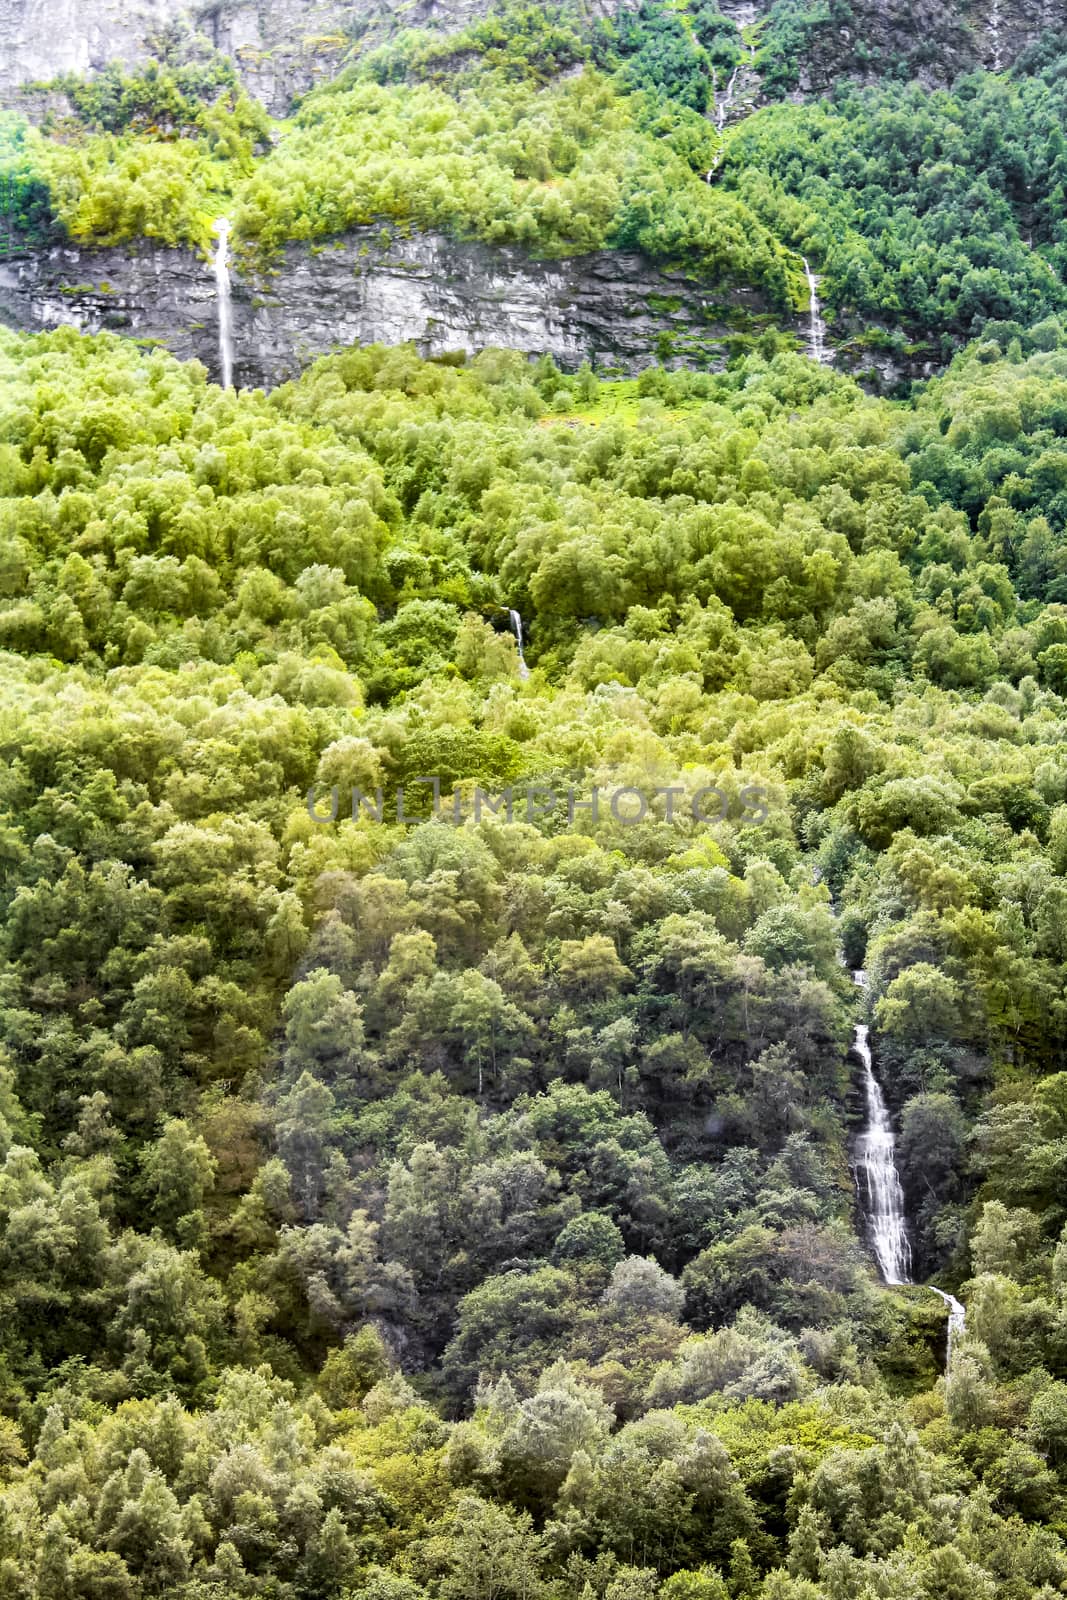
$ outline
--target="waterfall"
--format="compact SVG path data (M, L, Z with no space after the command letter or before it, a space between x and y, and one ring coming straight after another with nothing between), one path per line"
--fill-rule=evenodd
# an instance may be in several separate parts
M229 240L230 224L228 218L218 218L214 224L214 231L218 241L214 256L214 270L217 290L219 349L222 387L229 389L233 385L233 343L231 286L229 266Z
M890 1117L882 1091L873 1071L867 1025L856 1025L855 1048L863 1064L868 1117L867 1125L857 1144L857 1166L865 1192L865 1210L876 1259L884 1281L892 1286L911 1282L911 1251L906 1228L903 1193L894 1160L895 1140Z
M716 109L716 129L721 133L724 129L726 118L734 97L735 87L740 68L740 63L734 70L729 80L725 94L720 102L717 98Z
M992 71L999 73L1003 68L1000 31L1001 15L1000 0L993 0L990 21L990 31L993 47L993 54Z
M809 339L806 353L810 359L820 363L825 362L825 325L822 319L818 297L818 280L812 271L806 258L801 256L810 296Z
M740 42L745 53L737 63L720 98L717 70L712 70L712 81L715 98L714 122L719 135L723 135L729 114L737 99L738 93L755 73L757 46L754 39L745 40L743 30L754 27L758 19L757 6L747 1L731 8L731 15L740 36ZM705 175L707 183L711 184L726 152L720 148L711 167ZM752 97L750 93L747 108L752 111Z
M524 654L524 641L522 617L518 610L509 608L509 615L513 631L516 637L519 663L520 678L527 679L530 675Z
M965 1332L966 1324L966 1311L962 1303L954 1296L949 1293L931 1285L932 1292L939 1296L949 1309L947 1356L946 1367L951 1365L954 1344L957 1337Z
M857 1177L862 1179L861 1198L878 1266L884 1281L890 1285L911 1284L912 1253L907 1233L903 1191L895 1163L895 1141L891 1120L880 1085L874 1075L867 1025L856 1025L854 1046L863 1064L868 1123L856 1146ZM928 1286L949 1308L946 1371L951 1362L955 1340L965 1331L966 1309L956 1297L934 1285ZM856 985L864 990L867 986L867 974L859 969L852 974Z

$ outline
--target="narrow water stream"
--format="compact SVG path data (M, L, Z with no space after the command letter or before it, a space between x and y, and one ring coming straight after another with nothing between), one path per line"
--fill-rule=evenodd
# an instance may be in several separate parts
M218 310L219 355L222 387L229 389L233 385L233 373L232 293L229 267L229 243L230 223L227 218L218 218L214 224L214 232L218 240L213 260Z
M731 15L739 34L744 54L732 71L723 94L719 94L717 70L713 70L713 84L715 96L714 120L717 131L722 135L729 117L739 98L744 94L743 111L752 112L756 95L751 92L753 81L757 79L755 66L757 47L754 38L744 39L744 30L753 28L759 19L758 7L753 3L745 3L732 8ZM706 181L711 184L726 153L721 147L706 175Z
M801 257L810 295L808 355L810 359L820 363L825 363L825 335L826 331L818 296L818 280L805 257Z
M856 1025L855 1048L863 1064L867 1111L867 1125L857 1144L856 1163L862 1190L861 1198L875 1256L884 1281L891 1285L911 1283L912 1258L906 1223L903 1191L895 1164L895 1138L889 1113L880 1085L874 1075L866 1025Z
M951 1364L955 1340L966 1331L966 1308L955 1296L930 1284L932 1291L942 1299L949 1311L948 1326L947 1367Z
M999 73L1003 68L1001 41L1001 9L1000 0L993 0L990 21L990 32L993 48L992 71Z
M912 1284L912 1251L908 1234L904 1195L895 1161L895 1135L883 1091L874 1072L867 1024L856 1024L853 1045L863 1065L867 1122L854 1147L857 1189L873 1254L884 1282L889 1285ZM945 1304L949 1311L947 1364L951 1363L955 1340L965 1331L966 1309L956 1297L932 1285L928 1286ZM867 974L859 969L852 974L857 987L867 988Z
M721 99L716 95L716 128L721 134L724 128L727 116L733 103L738 76L742 67L739 63L734 69L729 81L724 95Z
M519 664L519 674L522 679L528 679L530 675L529 669L524 656L524 642L523 623L521 614L518 610L509 608L509 615L513 631L516 639Z

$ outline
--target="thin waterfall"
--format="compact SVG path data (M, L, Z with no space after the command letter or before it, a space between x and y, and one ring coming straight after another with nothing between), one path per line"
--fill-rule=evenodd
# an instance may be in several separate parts
M873 1070L868 1027L859 1023L855 1028L854 1047L863 1065L868 1122L856 1145L857 1184L877 1264L884 1281L890 1285L911 1284L912 1254L908 1236L903 1192L895 1162L895 1139L885 1098ZM928 1285L948 1308L948 1343L946 1367L950 1366L955 1340L965 1332L966 1309L956 1297L932 1285ZM852 974L857 987L867 989L867 974L859 969Z
M720 102L717 98L716 107L716 129L721 133L724 128L728 112L733 102L736 83L741 68L739 63L735 68L728 82L725 94Z
M1003 68L1000 27L1001 23L1001 13L1000 0L993 0L990 21L990 31L993 47L993 54L992 71L999 73Z
M884 1281L889 1285L910 1284L912 1259L905 1218L903 1192L895 1164L895 1141L890 1117L882 1091L873 1071L867 1025L856 1025L855 1048L863 1064L868 1117L867 1125L857 1144L857 1167L865 1197L864 1204L874 1252Z
M818 281L805 257L801 257L809 291L810 300L809 323L809 338L806 352L810 359L820 363L825 363L825 324L822 317L818 296Z
M530 675L524 654L524 638L522 617L518 610L509 608L509 615L513 631L516 639L519 662L519 673L521 678L527 679Z
M954 1345L957 1338L966 1331L966 1310L962 1303L954 1296L931 1284L932 1291L941 1298L948 1308L949 1312L948 1325L947 1366L951 1365Z
M214 224L214 232L218 240L214 256L214 270L217 294L219 350L222 386L227 389L233 386L233 345L231 284L229 266L229 243L230 223L227 218L218 218Z
M713 69L712 80L715 97L714 117L716 129L721 136L724 132L728 116L736 101L739 88L743 86L747 77L754 73L757 48L755 39L744 40L743 30L754 26L759 18L756 4L746 3L736 7L735 24L739 33L741 44L746 53L737 63L720 99L718 73ZM715 157L712 165L705 175L707 184L711 184L724 158L725 150L721 147Z

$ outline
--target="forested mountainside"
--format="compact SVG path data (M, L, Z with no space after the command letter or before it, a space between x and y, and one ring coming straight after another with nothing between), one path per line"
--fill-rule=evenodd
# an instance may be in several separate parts
M305 95L288 118L273 119L245 85L247 54L177 30L153 36L160 59L128 71L112 63L85 80L67 74L13 92L0 124L0 316L30 331L61 324L162 337L180 353L201 352L217 217L230 219L235 307L245 323L245 383L269 385L354 335L373 340L375 325L431 355L503 342L577 366L568 318L574 282L555 282L529 328L523 328L521 264L502 259L488 298L519 309L507 320L485 314L485 293L464 293L470 270L446 243L478 241L532 262L585 261L600 251L638 252L660 277L627 312L652 322L640 359L716 368L752 349L772 326L798 346L815 288L836 364L893 393L934 372L990 322L1030 325L1064 308L1064 33L1034 33L1028 14L999 3L985 20L952 8L937 16L960 39L959 63L987 60L1001 71L973 70L940 89L908 76L921 67L905 28L890 30L902 50L890 59L876 24L784 0L763 16L746 5L727 18L708 0L679 9L647 0L615 17L513 4L451 31L354 29L341 72ZM451 291L448 303L412 287L402 259L381 260L365 229L431 241ZM307 285L322 251L352 251L323 318L307 326ZM804 50L830 30L842 55L821 55L830 98L803 99L814 82ZM585 328L586 353L630 377L634 367ZM191 290L171 303L174 276Z
M21 1600L1053 1600L1067 1592L1067 282L1062 18L1028 4L888 9L800 4L361 8L311 8L139 5L117 12L41 3L0 5L9 51L1 185L0 555L0 1594ZM442 326L407 327L403 251L448 271ZM345 306L344 276L359 284L358 343L307 329ZM252 387L267 326L292 380ZM476 292L515 339L500 349L469 311Z
M459 32L495 10L490 0L408 0L402 7L385 0L128 0L120 7L98 0L4 0L0 7L0 91L69 72L83 74L115 64L129 71L157 58L162 44L189 58L213 49L232 60L249 90L275 113L285 114L295 98L333 72L353 44L374 47L406 30L428 28L444 34ZM1066 18L1056 0L920 0L919 5L899 0L778 0L758 6L751 0L726 0L722 6L704 5L704 13L735 23L765 18L780 44L781 75L809 87L829 87L840 72L877 78L918 76L927 83L948 84L962 72L984 65L999 71L1044 34L1062 27ZM640 11L643 0L576 0L572 10L586 22Z

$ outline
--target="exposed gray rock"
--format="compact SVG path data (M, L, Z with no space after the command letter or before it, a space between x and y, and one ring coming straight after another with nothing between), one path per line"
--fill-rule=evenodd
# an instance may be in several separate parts
M64 246L0 261L0 321L31 332L67 325L91 333L107 330L163 342L181 359L199 357L214 372L218 356L214 277L210 265L189 251L143 244L121 249L86 249Z
M497 346L552 355L569 370L588 358L598 369L632 374L662 358L720 367L737 337L779 320L754 290L715 288L659 271L639 254L602 252L551 263L430 232L405 238L384 227L366 227L319 246L289 245L271 273L257 278L233 272L233 310L237 384L271 387L295 375L316 356L349 344L415 342L424 355ZM180 358L196 357L218 375L216 294L211 264L188 251L145 244L112 250L59 247L0 263L0 319L28 331L66 325L94 333L103 329L164 342Z
M68 73L91 75L112 61L132 69L154 54L153 36L168 28L211 44L233 61L247 87L276 115L286 114L295 98L335 71L357 39L371 45L404 28L430 27L449 32L461 28L491 10L491 0L0 0L0 97L9 98L18 86ZM586 0L585 9L592 15L611 15L619 8L617 0Z
M943 365L928 352L868 350L861 352L835 351L834 362L835 368L848 374L867 391L879 395L891 396L906 393L912 383L928 380L943 370Z
M602 252L558 261L535 261L516 249L495 249L434 234L392 235L388 231L369 227L347 235L315 253L289 245L277 276L238 291L238 369L277 381L292 374L310 356L337 346L375 341L393 344L414 339L425 354L499 346L534 353L550 352L562 366L572 369L588 358L597 368L633 373L652 363L670 345L675 359L709 357L714 365L724 361L728 339L770 307L749 289L715 290L658 270L639 254Z
M184 54L209 43L232 59L249 89L272 111L284 115L295 96L336 71L340 61L377 7L353 0L219 0L208 4L187 0L0 0L0 94L9 98L17 86L70 73L88 77L111 62L133 69L157 52L159 36L167 29L185 40Z
M829 0L828 15L809 30L798 65L798 88L801 98L830 92L843 75L869 82L914 78L931 87L948 85L963 73L983 66L992 70L1007 70L1022 50L1048 30L1067 30L1067 4L1060 0L927 0Z
M27 81L48 79L66 71L85 76L114 60L128 65L145 57L145 38L178 18L185 9L180 0L77 0L2 0L0 7L0 93Z
M215 48L232 60L249 91L275 115L284 115L297 97L335 74L362 27L368 6L349 0L224 0L211 4L185 5L189 24L204 33Z

